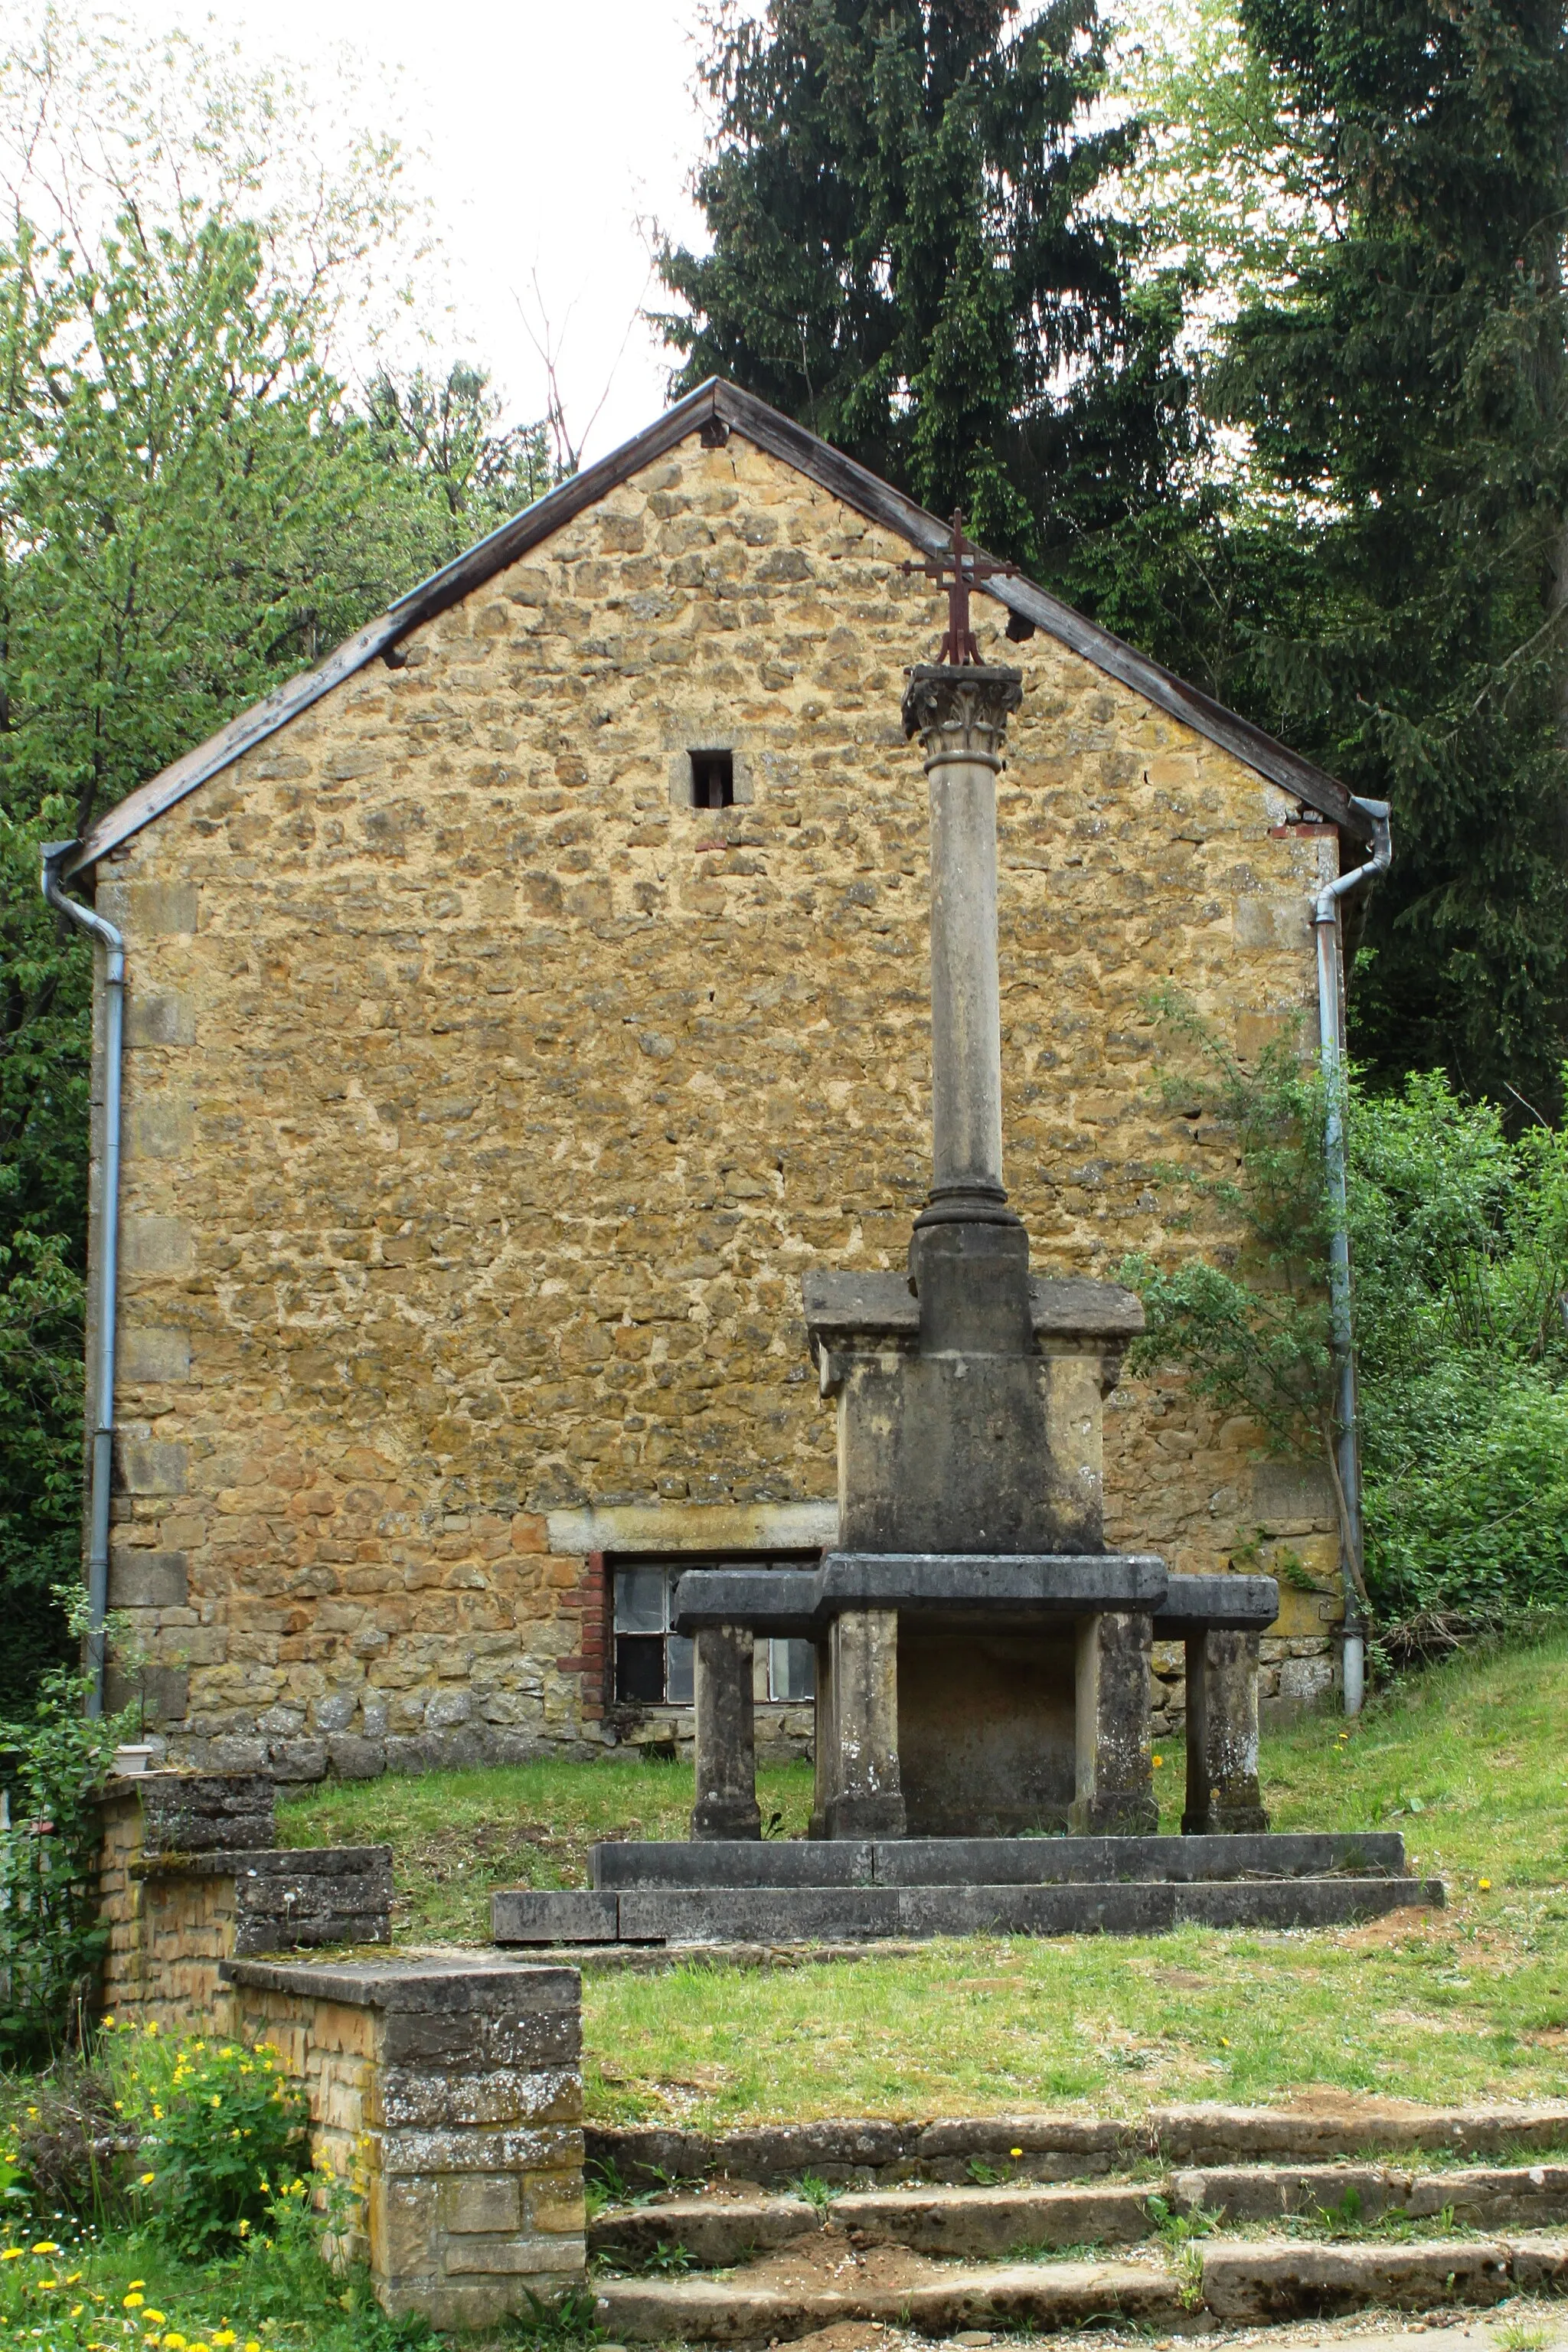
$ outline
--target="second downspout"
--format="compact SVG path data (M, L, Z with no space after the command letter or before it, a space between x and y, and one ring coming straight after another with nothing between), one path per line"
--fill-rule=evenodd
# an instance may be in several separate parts
M1364 1692L1365 1637L1359 1590L1363 1582L1363 1524L1347 1200L1342 1012L1343 978L1340 904L1349 895L1388 871L1392 856L1389 803L1357 797L1352 803L1373 823L1373 856L1319 890L1314 904L1320 1025L1320 1064L1326 1097L1324 1143L1330 1218L1329 1274L1331 1334L1335 1370L1335 1465L1342 1510L1343 1580L1345 1609L1342 1667L1344 1713L1352 1717L1360 1713Z
M100 1717L104 1710L106 1658L105 1626L108 1604L117 1323L117 1282L121 1146L121 1090L126 943L120 931L105 919L65 894L59 866L78 844L68 841L42 845L42 892L47 903L104 946L104 1120L99 1192L96 1336L97 1354L92 1396L88 1572L89 1623L86 1663L92 1680L86 1705L89 1716Z

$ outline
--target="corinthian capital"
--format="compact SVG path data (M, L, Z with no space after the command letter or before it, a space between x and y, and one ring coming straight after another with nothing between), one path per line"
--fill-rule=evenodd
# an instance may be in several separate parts
M927 762L942 758L976 759L999 765L1008 714L1018 709L1022 698L1022 672L1011 667L969 665L953 667L920 666L911 669L901 704L905 738L920 735Z

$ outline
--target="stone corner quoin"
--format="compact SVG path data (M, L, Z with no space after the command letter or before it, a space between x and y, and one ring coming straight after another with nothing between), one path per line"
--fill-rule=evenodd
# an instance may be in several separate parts
M129 944L118 1457L110 1601L133 1616L153 1657L145 1697L176 1759L299 1781L689 1735L689 1713L630 1718L612 1706L605 1553L794 1549L832 1512L836 1434L806 1354L800 1281L811 1267L900 1267L930 1172L926 789L899 719L906 667L931 654L942 608L901 570L910 546L738 434L710 450L693 433L405 641L405 667L374 661L100 861L97 900ZM1286 1031L1312 1000L1310 896L1338 866L1331 826L1283 830L1292 796L1043 633L1009 644L1000 604L975 601L982 656L1022 669L998 810L1005 1177L1041 1273L1110 1276L1128 1249L1166 1247L1155 1164L1217 1165L1222 1146L1161 1102L1150 992L1173 983L1246 1053ZM1179 1572L1212 1572L1261 1524L1314 1574L1263 1643L1264 1703L1313 1698L1331 1677L1332 1503L1313 1474L1257 1461L1258 1432L1210 1415L1165 1376L1121 1384L1106 1421L1107 1540L1158 1549ZM690 750L733 752L736 805L687 805ZM1180 1717L1182 1651L1157 1644L1155 1734ZM762 1709L759 1738L786 1744L788 1710Z

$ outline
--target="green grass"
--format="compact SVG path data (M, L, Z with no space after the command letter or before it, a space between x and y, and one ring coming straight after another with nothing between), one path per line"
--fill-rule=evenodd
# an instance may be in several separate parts
M662 1975L593 1974L584 1982L589 2109L597 2117L682 2119L700 2124L841 2114L982 2113L1056 2105L1131 2114L1172 2099L1263 2100L1321 2087L1436 2102L1568 2095L1568 1639L1434 1671L1370 1709L1353 1728L1327 1717L1265 1740L1263 1780L1277 1828L1401 1829L1415 1868L1448 1881L1450 1909L1337 1932L1276 1934L1183 1930L1159 1939L975 1939L931 1945L913 1957L759 1972L689 1965ZM581 1883L585 1847L596 1835L683 1835L691 1780L682 1767L612 1763L441 1776L332 1789L281 1811L281 1836L303 1843L384 1841L396 1848L405 1937L483 1938L491 1885ZM791 1834L804 1827L810 1774L799 1769L762 1775L761 1798ZM1169 1748L1156 1775L1168 1827L1179 1817L1184 1758Z

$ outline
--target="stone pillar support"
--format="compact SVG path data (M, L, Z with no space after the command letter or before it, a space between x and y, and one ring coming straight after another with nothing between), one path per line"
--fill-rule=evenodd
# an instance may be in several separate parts
M892 1610L852 1609L835 1618L819 1650L816 1732L817 1780L812 1834L830 1838L902 1837L907 1828L898 1746L898 1612Z
M1184 1834L1260 1833L1268 1830L1269 1817L1261 1801L1258 1776L1258 1634L1240 1630L1211 1630L1189 1635L1185 1643L1187 1788L1182 1827Z
M1076 1795L1068 1815L1071 1832L1088 1835L1152 1834L1158 1828L1158 1808L1153 1795L1150 1737L1152 1617L1142 1612L1107 1612L1079 1621L1077 1660L1076 1732Z
M761 1820L755 1788L753 1672L753 1634L749 1628L728 1624L700 1628L694 1637L694 1678L696 1798L689 1831L694 1841L761 1838Z
M997 935L995 783L1007 716L1021 701L1021 673L1009 667L915 667L902 703L906 735L920 734L930 787L931 872L932 1111L933 1181L925 1221L977 1218L1016 1223L1006 1206L1002 1174L1001 1059Z

